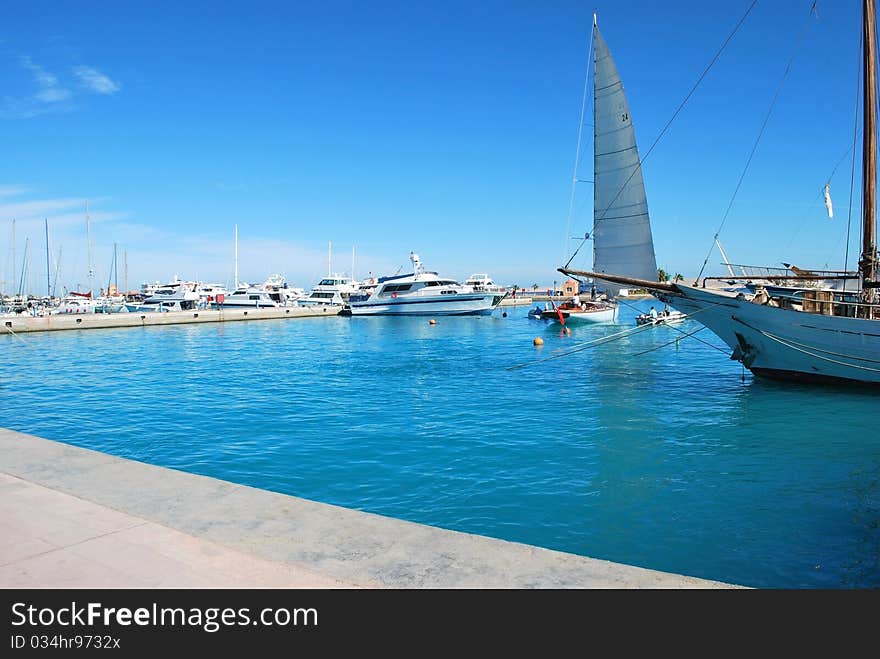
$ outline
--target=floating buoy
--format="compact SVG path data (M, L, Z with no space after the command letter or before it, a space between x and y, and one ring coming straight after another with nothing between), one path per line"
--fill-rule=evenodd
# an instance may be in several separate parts
M437 323L436 322L434 319L430 319L429 324L433 325Z
M502 317L507 317L507 312L505 311L506 312L502 312Z
M539 346L543 345L544 341L541 337L538 337L534 338L533 343L535 346Z

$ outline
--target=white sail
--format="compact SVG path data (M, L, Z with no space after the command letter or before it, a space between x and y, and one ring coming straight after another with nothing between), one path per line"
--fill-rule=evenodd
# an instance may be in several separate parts
M594 242L593 271L615 273L652 281L657 280L657 269L645 191L635 133L628 104L618 72L609 50L596 25L593 29L594 53L594 214L593 237ZM609 287L609 293L616 294L620 286Z

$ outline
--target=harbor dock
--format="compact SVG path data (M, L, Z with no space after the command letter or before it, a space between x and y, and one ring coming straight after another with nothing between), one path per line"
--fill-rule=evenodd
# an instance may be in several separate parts
M290 306L292 307L259 308L200 309L180 311L139 313L135 312L106 314L100 313L76 314L63 314L39 316L0 316L0 328L7 333L13 334L62 330L140 327L200 323L207 323L331 316L339 314L341 307L314 306L310 307Z
M417 588L719 589L739 586L620 564L487 537L433 527L326 504L130 460L0 428L0 588L142 587Z

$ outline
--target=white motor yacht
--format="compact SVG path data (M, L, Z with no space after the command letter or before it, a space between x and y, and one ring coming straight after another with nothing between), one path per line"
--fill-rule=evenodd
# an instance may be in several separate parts
M350 296L358 293L358 282L344 275L331 275L320 280L307 296L300 298L296 303L301 306L342 306L348 303Z
M217 308L243 307L252 308L273 308L282 306L280 302L272 297L269 292L260 286L252 286L246 283L242 283L234 291L221 296L217 301L215 306Z
M487 273L474 273L464 281L464 285L473 287L475 291L484 291L500 293L507 293L505 287L496 284L492 278Z
M198 283L176 280L170 283L156 288L151 295L139 303L126 303L126 309L130 312L156 312L189 310L198 308L201 300Z
M490 315L506 295L504 291L476 290L472 285L464 285L452 280L439 277L436 272L425 270L417 254L411 252L410 259L413 265L413 273L379 278L378 287L365 299L357 298L350 301L348 308L353 315Z

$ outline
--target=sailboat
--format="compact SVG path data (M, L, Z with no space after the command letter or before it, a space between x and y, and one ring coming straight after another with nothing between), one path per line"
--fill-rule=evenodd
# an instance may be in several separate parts
M595 13L592 28L593 58L593 124L594 128L593 151L593 231L585 237L593 240L593 269L597 272L617 272L644 279L656 278L657 270L646 195L632 117L619 73L606 42L599 30ZM545 318L563 323L584 322L615 322L618 315L618 305L613 299L604 301L592 299L588 302L574 299L543 313ZM611 299L620 292L620 287L608 282L605 294ZM577 184L577 161L571 185Z
M862 0L862 95L863 99L862 176L862 248L858 266L857 290L848 293L830 289L806 291L801 299L773 296L763 288L750 293L720 290L696 281L693 285L652 281L619 273L577 271L560 268L563 273L598 277L616 284L647 288L663 301L684 312L710 329L732 349L731 359L738 361L756 375L774 379L863 385L880 385L880 315L877 242L876 189L876 137L875 0Z

